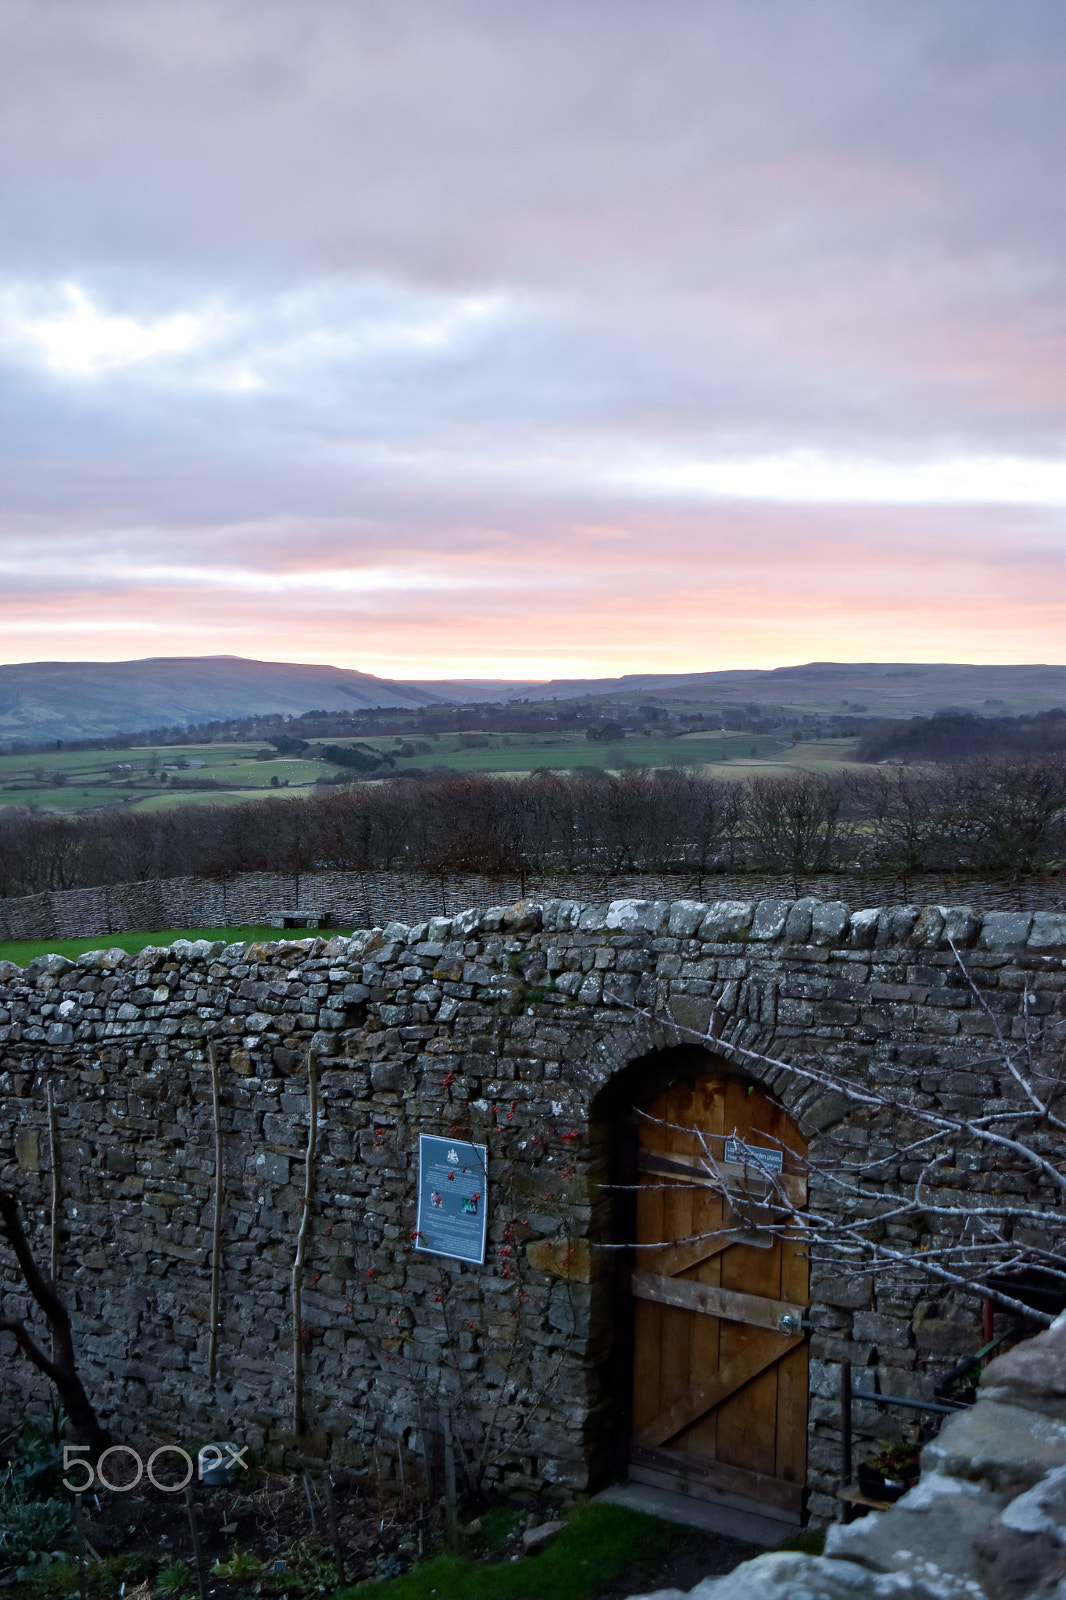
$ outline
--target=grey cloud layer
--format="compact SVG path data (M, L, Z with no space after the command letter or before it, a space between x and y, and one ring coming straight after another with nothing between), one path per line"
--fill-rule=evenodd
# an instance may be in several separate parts
M279 520L330 561L394 544L409 560L483 545L487 526L513 548L551 542L553 527L619 516L634 504L603 476L604 463L659 453L726 458L799 448L883 459L1061 452L1064 225L1059 163L1066 84L1066 14L1058 0L1008 7L982 0L674 0L549 0L530 6L415 0L0 0L0 536L8 548L62 527L66 549L111 529L141 529L150 547L191 528L245 557L246 528ZM38 334L70 310L77 285L98 319L201 319L188 347L63 373ZM1007 512L973 521L990 559L1012 520ZM285 563L262 535L259 559Z

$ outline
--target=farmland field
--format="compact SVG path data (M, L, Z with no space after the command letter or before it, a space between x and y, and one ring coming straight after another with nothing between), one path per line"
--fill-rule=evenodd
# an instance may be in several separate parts
M213 744L172 747L77 751L0 755L0 806L32 806L54 811L88 810L103 806L140 806L154 802L169 805L198 802L247 800L278 789L308 793L315 780L340 770L326 763L287 758L257 759L262 743ZM196 787L204 781L211 787Z
M359 782L357 772L319 760L267 755L261 741L118 750L56 751L45 754L0 755L0 806L31 807L44 811L69 812L115 807L154 811L187 804L230 805L261 797L300 798L315 793L315 782L335 776ZM672 737L636 734L606 744L569 731L538 734L444 734L429 738L336 738L332 744L375 748L391 758L390 773L429 772L520 774L540 769L571 770L688 766L716 776L741 779L753 774L805 770L837 770L850 764L855 742L848 739L792 744L782 734L698 733Z

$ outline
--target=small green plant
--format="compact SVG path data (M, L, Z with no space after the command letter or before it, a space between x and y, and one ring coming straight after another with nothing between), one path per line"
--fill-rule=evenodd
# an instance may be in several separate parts
M217 1561L212 1569L212 1575L227 1578L236 1582L247 1582L262 1575L262 1564L259 1559L249 1552L237 1549L225 1562Z
M0 1514L0 1572L21 1581L34 1572L51 1564L61 1562L70 1554L69 1543L72 1527L69 1503L64 1500L33 1501L24 1499L20 1492L6 1499Z
M62 1423L62 1411L53 1414L51 1426L47 1430L31 1425L24 1426L16 1435L9 1435L3 1444L8 1456L7 1465L0 1477L0 1504L5 1504L13 1495L21 1500L47 1499L57 1495L62 1475L62 1451L58 1442Z
M182 1596L191 1588L194 1575L186 1562L180 1559L170 1563L161 1570L156 1579L156 1587L166 1596Z
M876 1453L870 1456L865 1463L871 1470L881 1473L885 1478L903 1481L918 1477L921 1444L913 1440L900 1441L883 1439L877 1442Z
M21 1600L73 1600L81 1595L83 1581L87 1600L115 1600L124 1581L128 1595L131 1585L144 1581L155 1561L142 1555L107 1556L98 1564L93 1562L80 1571L76 1562L68 1558L44 1567L28 1567L20 1581L23 1585L18 1591Z

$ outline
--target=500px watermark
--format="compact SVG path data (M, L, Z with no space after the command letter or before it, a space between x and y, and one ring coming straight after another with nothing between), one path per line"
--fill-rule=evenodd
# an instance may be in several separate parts
M164 1493L182 1492L196 1476L199 1480L228 1477L239 1467L244 1471L249 1470L244 1457L248 1447L225 1444L207 1444L198 1451L195 1462L187 1450L175 1445L163 1445L154 1450L146 1463L134 1447L120 1444L110 1446L102 1452L94 1465L80 1458L90 1450L88 1446L65 1445L63 1455L64 1472L79 1471L85 1475L81 1481L62 1480L65 1487L74 1494L85 1493L97 1485L113 1492L129 1492L138 1486L145 1475L153 1486ZM121 1455L131 1457L136 1473L129 1481L116 1482L106 1474L105 1465L108 1459ZM155 1465L160 1457L177 1456L185 1465L185 1474L177 1482L167 1482L156 1476Z

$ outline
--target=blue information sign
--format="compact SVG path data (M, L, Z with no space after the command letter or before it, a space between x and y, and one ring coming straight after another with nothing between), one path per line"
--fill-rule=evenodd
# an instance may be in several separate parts
M482 1265L485 1258L487 1203L487 1146L423 1133L419 1137L419 1162L416 1249Z

